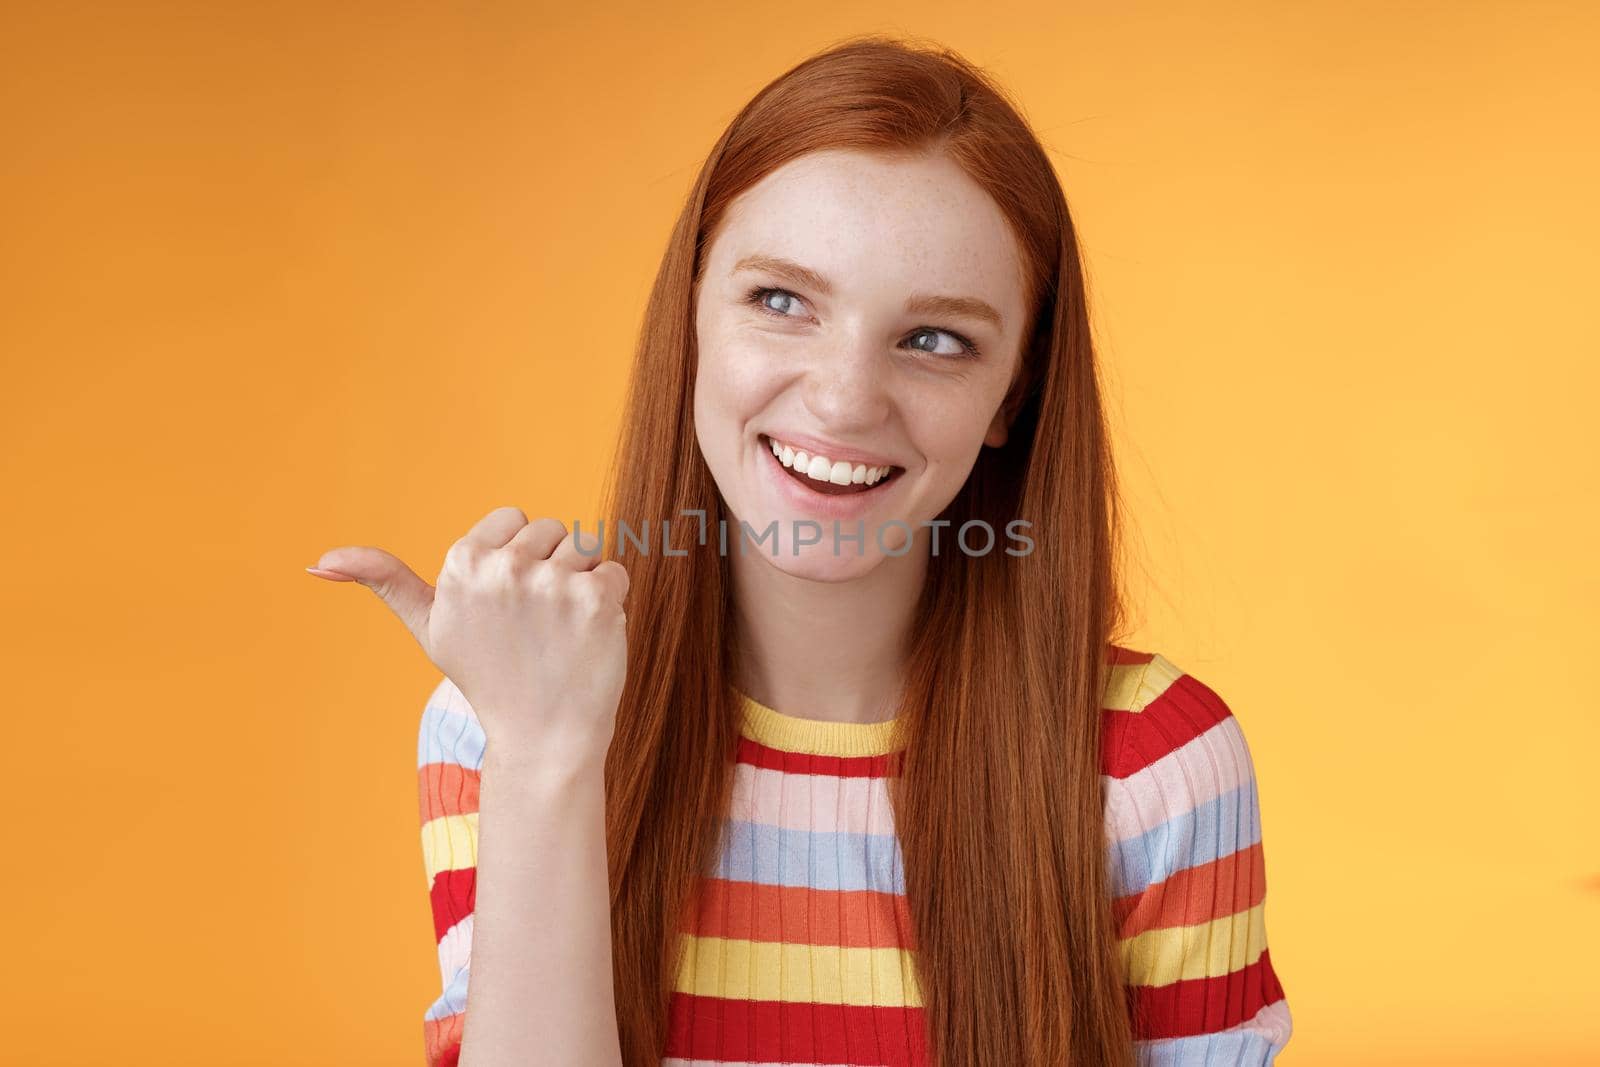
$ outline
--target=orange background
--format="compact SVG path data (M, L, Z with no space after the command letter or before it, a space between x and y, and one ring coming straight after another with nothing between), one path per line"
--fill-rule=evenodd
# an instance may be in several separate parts
M1084 238L1122 468L1136 517L1138 637L1218 690L1242 719L1257 761L1269 871L1268 938L1297 1023L1285 1064L1590 1062L1600 1051L1600 862L1593 679L1597 567L1596 284L1600 10L1588 3L640 5L216 4L7 4L0 18L4 351L6 781L20 806L4 890L12 927L3 1059L31 1063L420 1063L422 1013L439 990L418 835L414 735L436 672L372 594L301 571L335 544L381 543L432 578L449 543L493 506L589 519L645 297L670 225L705 151L745 99L791 63L845 34L877 29L921 34L956 46L1012 88L1054 155Z

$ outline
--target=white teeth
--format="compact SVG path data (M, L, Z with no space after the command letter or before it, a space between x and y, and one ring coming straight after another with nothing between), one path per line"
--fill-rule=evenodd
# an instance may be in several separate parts
M815 480L841 485L860 484L873 485L884 478L893 468L888 466L870 466L862 464L852 464L844 460L835 461L820 455L812 455L769 438L769 445L774 455L784 465Z

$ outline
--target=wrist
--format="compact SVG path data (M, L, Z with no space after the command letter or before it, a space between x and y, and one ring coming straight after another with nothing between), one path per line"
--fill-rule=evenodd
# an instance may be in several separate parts
M483 765L487 773L509 775L520 781L565 785L591 777L602 778L610 737L540 735L498 734L486 732Z

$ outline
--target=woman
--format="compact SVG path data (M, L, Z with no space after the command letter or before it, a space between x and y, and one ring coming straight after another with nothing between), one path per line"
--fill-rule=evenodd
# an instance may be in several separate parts
M984 75L950 52L871 36L850 40L787 71L749 102L713 148L674 230L648 305L620 442L603 503L605 542L510 507L491 512L449 550L436 591L387 551L357 545L327 552L312 573L367 584L403 619L445 676L425 708L418 746L424 845L444 988L425 1018L429 1064L553 1063L986 1064L1270 1063L1290 1036L1290 1015L1266 951L1259 818L1248 747L1222 699L1159 655L1114 644L1122 613L1115 582L1116 496L1073 226L1050 162L1022 119Z

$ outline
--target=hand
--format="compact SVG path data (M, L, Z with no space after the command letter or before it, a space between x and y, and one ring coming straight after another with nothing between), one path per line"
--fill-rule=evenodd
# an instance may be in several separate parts
M487 514L447 551L436 590L390 552L371 546L343 546L324 553L311 573L334 581L357 581L371 589L400 618L434 664L455 684L472 706L491 745L502 739L515 752L567 757L575 751L603 757L612 737L626 669L626 617L623 603L630 581L622 563L582 553L562 522L548 517L529 523L520 508L501 507ZM592 535L584 535L584 549L593 550Z

